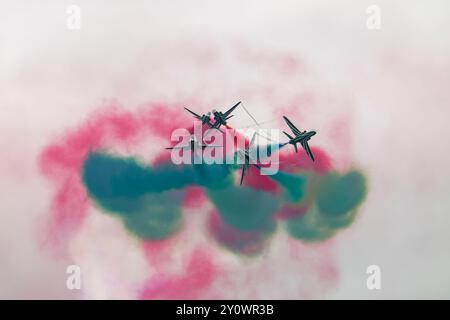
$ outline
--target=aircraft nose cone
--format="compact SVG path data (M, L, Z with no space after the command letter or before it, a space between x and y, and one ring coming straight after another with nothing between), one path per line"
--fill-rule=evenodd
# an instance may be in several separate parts
M316 134L316 132L315 131L311 131L311 136L317 135Z

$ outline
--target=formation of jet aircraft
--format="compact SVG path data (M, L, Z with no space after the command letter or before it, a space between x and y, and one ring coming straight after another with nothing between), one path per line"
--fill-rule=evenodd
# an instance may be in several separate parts
M222 126L227 126L227 121L234 116L232 112L241 104L241 100L225 112L221 112L214 109L210 112L201 115L185 107L185 109L204 125L207 125L209 128L216 129L223 132L220 128ZM308 142L316 133L316 131L301 131L285 116L282 117L292 132L293 136L283 130L283 132L289 139L286 144L292 144L298 154L298 149L297 144L300 144L305 151L309 158L313 161L315 160L308 144ZM238 155L245 161L243 162L240 182L241 186L246 172L250 169L250 165L253 165L259 169L261 168L253 158L252 160L249 150L252 148L255 141L256 133L255 133L252 138L248 147L237 151ZM170 147L165 149L171 150L174 149L190 149L193 153L196 148L200 148L203 150L208 147L218 147L220 146L206 144L196 141L195 137L191 136L189 145L179 147ZM245 110L251 117L257 125L259 125L254 118L250 115L246 109Z

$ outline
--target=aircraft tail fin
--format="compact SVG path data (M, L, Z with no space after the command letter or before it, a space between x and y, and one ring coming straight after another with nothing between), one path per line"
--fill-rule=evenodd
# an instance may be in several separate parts
M286 132L284 130L283 133L291 140L294 138Z
M200 120L202 119L202 117L196 113L191 110L187 109L189 108L184 107L184 109L188 111L190 113L196 118Z

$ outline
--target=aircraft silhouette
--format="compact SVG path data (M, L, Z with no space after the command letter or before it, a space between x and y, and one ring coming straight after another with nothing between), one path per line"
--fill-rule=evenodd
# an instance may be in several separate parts
M283 132L289 139L289 144L292 144L294 147L296 152L298 152L297 145L299 142L313 162L314 161L314 157L309 147L308 142L312 136L313 136L317 133L315 131L311 131L307 132L306 130L302 132L296 127L294 125L286 116L282 116L287 124L293 133L294 133L295 137L293 137L284 131Z
M254 133L250 142L249 146L244 149L240 149L236 152L244 159L244 163L242 166L242 172L240 181L240 185L242 185L244 177L246 170L248 171L250 169L250 165L253 165L260 170L261 168L260 166L256 164L256 162L250 155L249 151L250 149L253 145L255 140L256 134L257 133Z
M194 117L202 122L202 124L206 124L207 125L211 128L213 128L213 124L211 122L211 113L209 112L200 116L200 115L185 107L184 109L186 110L194 116Z
M214 127L218 129L222 125L226 125L229 118L234 117L231 114L238 105L241 104L241 101L240 101L237 103L232 107L224 113L223 113L219 111L213 110L213 113L215 121L213 125Z
M165 148L166 150L183 149L188 149L194 152L196 148L200 147L203 150L208 147L222 147L218 145L205 144L198 142L195 136L191 135L190 138L189 144L185 146L181 146L169 147Z

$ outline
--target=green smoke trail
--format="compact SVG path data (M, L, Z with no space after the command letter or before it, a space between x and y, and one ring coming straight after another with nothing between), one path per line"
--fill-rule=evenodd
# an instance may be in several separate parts
M333 171L332 172L320 177L315 192L315 202L309 209L306 214L287 220L285 224L285 228L292 237L306 241L317 241L326 239L335 234L337 230L347 227L352 223L356 215L356 208L364 199L366 192L366 184L364 176L359 171L351 171L343 176Z
M183 165L178 166L171 163L167 163L157 166L144 165L132 157L120 157L100 152L91 152L86 159L83 168L83 180L89 195L93 199L95 204L107 212L120 217L128 231L139 238L155 240L170 237L180 229L183 223L182 204L186 187L192 185L201 186L216 209L224 226L216 239L230 250L241 253L256 252L248 247L258 248L259 253L261 246L274 231L276 227L274 216L284 204L289 203L294 209L297 205L300 213L301 207L307 204L307 213L287 219L283 226L292 237L305 241L321 241L334 235L338 229L344 228L352 223L356 215L356 208L364 199L366 192L366 184L364 176L359 172L354 170L343 175L333 172L323 175L318 175L314 172L290 173L280 171L270 177L280 185L283 191L279 194L237 185L233 173L235 169L240 169L240 165L213 164ZM306 194L309 200L304 202ZM226 236L228 231L232 236Z
M99 206L107 212L120 216L129 232L141 238L148 239L160 239L168 237L177 231L181 224L182 216L181 203L184 192L182 188L194 182L195 178L194 172L187 166L178 166L167 164L154 168L141 164L133 158L118 157L104 153L94 152L89 154L84 163L83 174L83 181L90 196L95 202Z

